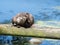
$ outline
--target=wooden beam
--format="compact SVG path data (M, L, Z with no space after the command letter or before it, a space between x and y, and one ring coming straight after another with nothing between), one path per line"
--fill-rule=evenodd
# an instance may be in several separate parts
M41 28L32 27L30 28L25 28L21 27L21 28L14 27L9 24L0 24L0 35L8 35L17 36L21 36L34 37L47 38L56 39L60 39L60 28L47 28L49 27Z

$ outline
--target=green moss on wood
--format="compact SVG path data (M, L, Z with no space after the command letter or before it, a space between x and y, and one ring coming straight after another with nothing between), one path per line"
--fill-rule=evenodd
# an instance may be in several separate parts
M24 36L37 37L50 38L59 38L60 40L60 33L58 33L60 31L57 31L57 33L55 32L48 33L50 32L48 31L47 33L46 30L41 29L29 28L25 28L21 27L21 28L14 27L8 24L1 24L0 27L0 35L9 35L18 36L16 35L20 36ZM50 31L51 31L51 30L50 29Z

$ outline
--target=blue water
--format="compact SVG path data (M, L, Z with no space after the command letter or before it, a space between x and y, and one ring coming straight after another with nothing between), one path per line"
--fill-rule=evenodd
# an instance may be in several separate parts
M60 45L60 40L44 40L41 45Z
M32 14L33 14L33 15L35 19L35 22L37 20L46 21L50 21L48 20L52 21L50 20L55 21L60 21L60 0L0 0L0 22L4 22L6 20L12 20L10 19L18 13L21 12L28 12ZM60 44L60 41L54 41L56 42L53 41L55 43L51 43L52 41L52 40L50 41L46 40L44 41L43 41L42 45L57 45L57 44L60 45L59 42ZM11 36L9 37L10 36L6 37L6 41L7 39L10 40L13 38ZM2 37L3 37L3 36L2 35Z
M60 5L60 1L58 0L0 0L0 22L1 22L5 20L9 20L15 15L20 12L29 12L29 13L33 14L33 15L35 18L35 20L41 20L45 21L46 20L55 20L60 21L60 9L56 7L59 7Z

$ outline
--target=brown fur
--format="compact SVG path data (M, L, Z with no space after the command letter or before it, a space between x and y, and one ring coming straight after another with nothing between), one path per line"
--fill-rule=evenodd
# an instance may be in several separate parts
M18 27L22 26L23 27L28 28L32 26L33 23L34 25L34 18L30 13L22 12L24 13L20 13L15 16L12 18L12 22L13 26L18 26ZM17 19L19 17L23 18L21 19L19 20L21 20L18 24ZM14 25L15 22L16 25Z

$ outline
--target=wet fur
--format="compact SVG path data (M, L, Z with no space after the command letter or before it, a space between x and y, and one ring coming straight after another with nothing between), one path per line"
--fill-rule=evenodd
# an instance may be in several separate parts
M15 16L12 18L12 22L13 26L22 27L28 28L32 26L34 23L34 16L33 18L32 14L24 12L22 13L20 13ZM21 20L18 24L17 19L19 17L23 18L21 19L19 20ZM15 24L17 25L14 25Z

